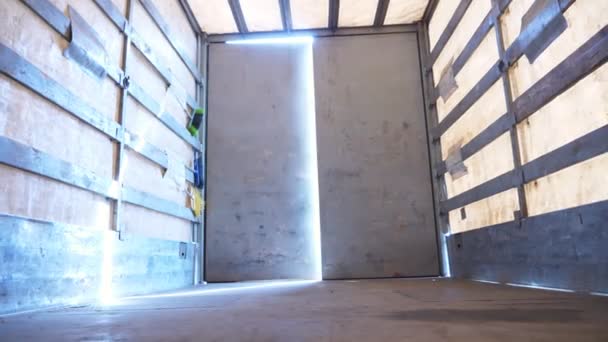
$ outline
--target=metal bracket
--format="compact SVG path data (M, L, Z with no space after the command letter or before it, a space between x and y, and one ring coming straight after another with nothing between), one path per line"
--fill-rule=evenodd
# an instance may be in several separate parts
M536 0L530 8L522 18L521 31L520 35L525 38L524 41L523 51L530 63L533 63L552 42L556 39L567 29L568 23L563 15L561 7L558 0Z
M455 79L454 73L453 71L452 62L450 62L447 67L443 70L440 80L437 86L438 91L439 95L443 98L444 102L447 101L450 96L458 89L458 85Z
M130 86L131 82L130 76L123 74L122 75L121 73L119 82L122 88L126 90L128 90L129 86Z
M187 257L187 244L184 242L180 242L179 245L179 257L182 259L186 259Z
M523 220L525 219L521 211L522 210L517 210L513 212L514 221L517 223L520 228L521 228L523 224Z
M463 162L461 147L462 146L456 145L451 147L449 151L445 162L447 171L449 172L453 180L455 180L464 176L468 173L468 169Z
M71 21L71 41L69 45L64 51L65 57L73 60L83 67L88 73L101 80L107 75L106 67L108 64L108 55L99 36L78 13L75 9L70 6L68 8Z

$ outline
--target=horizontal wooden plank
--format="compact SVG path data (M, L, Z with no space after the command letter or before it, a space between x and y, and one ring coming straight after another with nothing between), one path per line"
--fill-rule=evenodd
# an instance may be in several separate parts
M580 162L593 158L602 154L608 152L608 125L605 125L569 143L523 165L522 167L523 171L524 182L527 183L548 175Z
M158 113L159 109L153 112L150 108L161 108L151 96L150 96L138 85L132 80L130 80L129 93L137 101L149 110L175 133L198 151L201 151L200 143L193 137L189 133L186 128L182 126L168 113ZM30 8L52 26L51 22L65 21L69 24L69 19L58 10L47 0L39 0L35 1L38 5ZM115 83L121 87L125 85L125 76L123 72L120 68L113 66L107 66L108 75ZM113 10L111 12L115 18L118 12ZM105 8L112 4L102 2ZM68 40L69 36L63 35ZM26 0L20 0L27 4ZM54 10L49 9L52 6Z
M608 124L587 134L522 166L523 178L518 169L514 169L460 194L441 202L441 210L445 213L482 199L535 180L568 167L608 152Z
M121 195L123 201L165 214L195 222L197 221L190 209L170 201L159 198L151 194L123 186L121 190L119 184L111 179L98 176L93 172L59 159L51 155L18 142L6 137L0 136L0 163L45 177L82 189L92 192L110 199L117 200Z
M39 95L58 106L87 124L105 134L114 140L119 140L121 127L115 122L86 103L25 59L16 53L4 44L0 43L0 72L8 76Z
M118 199L119 194L118 189L112 180L97 176L95 173L56 158L46 153L20 143L4 136L0 136L0 163L49 178L82 189L87 190L110 199Z
M461 0L458 6L454 12L447 25L441 34L437 42L431 52L430 59L431 65L435 65L434 64L445 46L449 40L456 29L461 20L464 16L472 0Z
M513 125L515 123L513 115L509 113L505 113L498 119L476 136L467 143L461 147L461 156L463 161L467 159L509 130ZM441 176L447 172L446 162L442 161L436 166L437 176Z
M98 6L115 25L119 29L127 36L131 39L132 44L137 48L152 65L168 85L174 82L176 78L171 71L159 57L146 42L142 36L132 27L128 21L120 12L111 0L95 0L95 2ZM187 104L192 108L199 108L200 106L196 100L189 95L186 95Z
M608 26L604 26L601 30L592 37L562 62L549 72L528 90L514 101L513 108L518 123L522 121L569 88L581 79L590 74L608 60Z
M71 35L70 30L70 20L50 2L45 0L20 0L25 4L34 12L37 14L45 21L56 31L65 38L69 40Z
M168 165L166 152L127 131L124 132L128 139L123 139L120 125L98 111L44 73L32 64L0 42L0 72L8 76L47 100L106 135L113 140L125 142L126 146L136 151L149 160L166 169ZM192 172L187 172L187 181L193 182Z
M185 65L189 70L197 82L202 83L203 79L195 63L190 60L187 55L184 48L162 16L160 12L150 0L139 0L146 11L161 31L167 40L173 48Z
M502 62L497 61L482 78L448 114L441 121L437 126L433 128L431 133L434 140L438 140L456 121L460 119L465 112L483 96L488 89L499 79L502 74Z
M596 34L538 81L523 94L514 101L513 108L517 123L521 122L558 96L601 66L608 60L608 27L605 27ZM462 147L462 158L465 160L482 149L498 137L509 130L511 121L508 114L504 114L470 141ZM437 174L442 175L447 171L444 161L437 165Z
M442 213L446 214L450 211L491 196L507 190L516 186L522 183L520 173L516 170L511 170L471 189L446 200L441 202L441 209Z

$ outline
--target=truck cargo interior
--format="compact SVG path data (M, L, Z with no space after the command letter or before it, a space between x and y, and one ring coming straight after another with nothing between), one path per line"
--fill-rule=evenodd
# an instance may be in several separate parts
M608 0L0 0L0 341L608 341L608 65Z

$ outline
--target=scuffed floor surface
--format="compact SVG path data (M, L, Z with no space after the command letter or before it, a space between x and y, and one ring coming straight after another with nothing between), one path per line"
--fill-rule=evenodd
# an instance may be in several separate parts
M375 280L277 283L273 282L262 282L221 285L217 284L189 290L155 296L126 298L104 307L83 307L25 314L0 318L0 340L7 341L366 341L608 341L608 298L529 289L465 281L425 279Z

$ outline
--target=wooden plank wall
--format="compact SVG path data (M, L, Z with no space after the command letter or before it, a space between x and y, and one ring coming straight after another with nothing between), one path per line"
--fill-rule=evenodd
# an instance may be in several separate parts
M158 120L147 110L133 99L128 98L126 127L136 134L145 136L147 141L162 148L167 152L169 159L173 159L182 164L192 166L192 148ZM196 93L195 80L176 52L139 1L134 1L132 17L132 25L163 63L174 75L179 86L189 95L194 98ZM145 192L152 187L158 196L184 206L188 205L187 187L186 182L177 183L169 177L163 177L163 170L131 150L126 150L127 171L124 178L125 184ZM134 233L172 240L190 241L192 234L191 224L187 221L131 205L125 205L124 218L126 229ZM133 57L128 60L127 67L134 81L144 86L146 91L183 126L187 125L189 118L177 99L168 89L168 85L156 70L137 49L131 49ZM184 46L188 47L188 55L192 60L196 60L196 36L190 27L188 20L180 7L178 1L170 1L152 0L154 4L163 15L163 17L178 36Z
M444 45L437 46L461 1L440 0L428 24L430 52L439 48L440 53L431 67L436 87L445 72L464 51L470 53L470 42L486 16L508 4L498 18L499 26L491 27L455 77L458 88L445 100L436 93L436 109L440 124L469 95L477 93L480 97L464 110L464 114L438 137L442 156L445 161L450 152L470 142L489 126L509 111L511 98L516 101L539 80L605 27L608 22L608 3L603 1L575 0L563 13L569 27L531 64L525 54L509 66L506 75L509 94L505 92L503 78L499 76L483 94L476 89L485 73L499 61L501 54L497 36L502 38L505 50L509 50L520 35L522 18L535 0L496 1L488 0L472 1ZM448 173L436 175L443 180L447 195L442 201L447 201L515 168L517 163L526 164L608 123L608 67L601 62L598 68L518 124L512 132L506 131L464 161L467 171L465 175L454 178ZM533 216L601 201L608 199L608 155L604 153L598 156L525 184L519 193L515 187L449 211L449 232L453 234L478 229L518 219L518 215Z
M112 179L118 162L120 144L0 72L0 135L45 152L54 157L94 172L97 176ZM184 93L196 98L197 86L192 74L139 1L134 0L131 23L157 57L173 73L172 90L168 91L168 83L137 49L130 48L127 65L123 65L123 52L126 37L93 0L53 0L48 2L69 18L67 6L72 6L99 35L109 56L109 65L127 70L126 74L165 109L184 128L189 120L186 104L173 94ZM121 87L109 77L98 80L86 73L77 63L64 57L62 53L69 43L21 0L5 0L0 3L0 42L18 54L104 115L118 123L120 112ZM0 213L106 230L115 229L113 223L114 201L81 189L5 165L0 163ZM184 166L192 167L193 151L191 146L172 132L132 97L128 97L124 125L130 131L166 153L169 159L169 172L131 149L125 147L125 157L123 161L124 185L185 207L189 204L187 192L188 184L184 178ZM129 204L124 204L122 226L124 231L138 235L180 241L192 241L192 225L190 221ZM152 0L191 61L197 61L197 36L191 27L178 1ZM127 17L128 0L111 0L123 17Z

